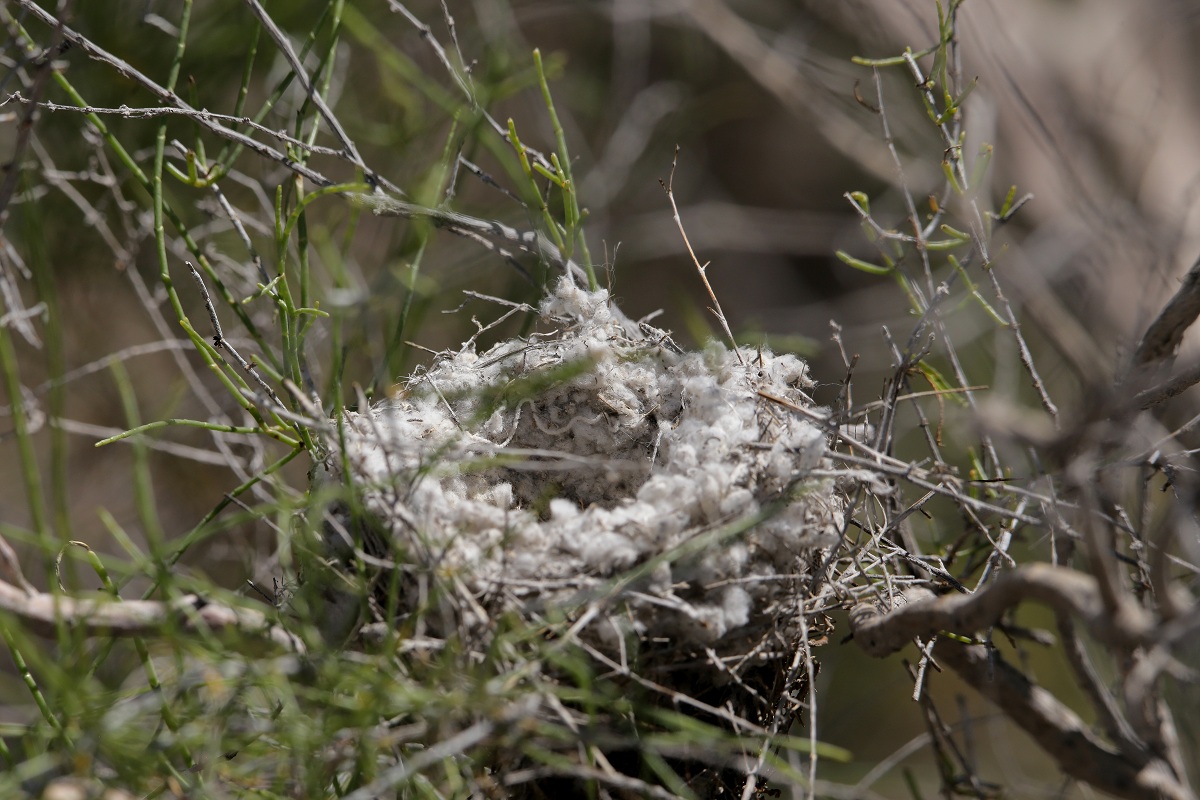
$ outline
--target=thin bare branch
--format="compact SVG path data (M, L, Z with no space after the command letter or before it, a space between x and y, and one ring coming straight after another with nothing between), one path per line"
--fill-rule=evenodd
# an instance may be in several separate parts
M346 157L362 171L367 181L373 185L378 184L379 178L364 162L355 145L337 118L316 89L286 36L266 11L258 0L244 0L275 43L291 68L292 74L301 85L337 138L343 145Z
M673 212L673 218L705 288L713 304L710 310L718 320L739 363L744 364L740 351L719 302L706 274L708 264L701 264L691 245L682 222L673 192L673 179L678 161L679 147L676 146L669 177L665 184L660 180L670 202Z

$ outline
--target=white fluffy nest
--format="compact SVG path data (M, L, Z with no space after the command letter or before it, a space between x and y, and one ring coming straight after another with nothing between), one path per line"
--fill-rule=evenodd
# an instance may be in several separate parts
M602 642L633 634L645 640L717 647L722 651L796 610L789 601L815 550L836 542L842 511L831 481L808 474L824 460L826 438L805 416L763 394L808 408L808 366L795 356L743 348L739 356L717 345L697 353L681 353L661 331L627 320L604 291L588 292L563 279L539 311L555 331L503 342L480 354L470 345L439 358L430 369L411 378L400 397L375 405L368 412L345 414L345 459L375 525L392 541L393 556L434 579L447 595L467 593L453 602L455 624L476 625L498 608L536 614L548 608L592 608L591 637ZM336 476L342 459L331 442L330 473ZM638 566L644 569L636 581L613 580Z

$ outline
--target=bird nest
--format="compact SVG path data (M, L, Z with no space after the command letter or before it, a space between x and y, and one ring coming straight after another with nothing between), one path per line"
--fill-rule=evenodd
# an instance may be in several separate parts
M388 584L398 589L400 614L422 608L422 630L433 637L486 629L490 619L504 612L571 620L571 632L605 653L667 653L674 660L693 652L728 661L746 655L759 663L792 651L801 593L821 550L836 542L842 525L842 506L823 464L828 440L806 391L813 385L802 359L761 349L682 351L660 330L626 319L604 290L589 292L564 278L538 309L547 331L504 341L481 353L471 344L439 356L429 368L409 378L400 395L359 412L346 412L339 433L329 441L326 478L351 484L367 520L366 526L336 525L327 536L402 574ZM363 547L362 536L384 548Z

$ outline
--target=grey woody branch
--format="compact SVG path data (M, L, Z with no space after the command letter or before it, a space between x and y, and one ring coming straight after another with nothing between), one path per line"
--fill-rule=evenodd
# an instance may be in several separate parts
M896 597L889 610L867 602L850 609L850 627L856 643L868 654L879 658L898 651L915 639L929 639L945 632L969 636L999 624L1007 612L1029 599L1051 608L1059 619L1081 624L1093 638L1116 651L1128 654L1148 649L1154 657L1141 659L1162 670L1169 659L1169 649L1195 627L1181 620L1163 627L1148 611L1129 603L1107 604L1097 579L1074 570L1045 564L1031 564L1006 572L974 593L937 596L927 589L914 588ZM994 648L943 639L936 650L936 658L997 705L1005 715L1029 734L1066 774L1120 798L1196 800L1174 751L1161 736L1138 737L1155 727L1151 721L1131 728L1113 707L1116 723L1108 726L1116 745L1104 740L1073 711L1002 658ZM1158 673L1148 666L1126 685L1126 698L1135 711L1145 704Z
M1167 762L1148 753L1132 754L1118 750L1101 739L1073 712L1049 692L1033 683L1022 673L985 646L946 642L936 650L937 661L953 670L975 689L988 698L1032 738L1053 758L1064 773L1116 797L1140 800L1195 800L1195 795L1177 777Z
M1200 261L1196 261L1183 278L1179 289L1147 329L1133 356L1133 363L1135 367L1151 364L1173 356L1178 350L1186 331L1200 316Z
M1074 570L1043 564L1030 564L1002 574L996 580L970 595L947 595L934 599L931 593L911 591L904 604L885 614L872 605L860 605L850 611L850 621L855 641L869 656L882 657L901 649L914 638L932 636L943 630L966 635L993 627L1007 611L1024 601L1031 600L1047 605L1060 615L1068 616L1081 622L1093 637L1106 644L1127 649L1151 642L1155 629L1152 617L1138 607L1123 603L1116 618L1105 605L1096 579Z

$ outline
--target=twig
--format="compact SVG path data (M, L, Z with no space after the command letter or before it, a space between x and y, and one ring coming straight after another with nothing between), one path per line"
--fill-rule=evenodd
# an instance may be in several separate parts
M1145 743L1140 740L1117 703L1110 689L1097 671L1071 618L1059 616L1056 626L1063 644L1063 652L1075 676L1075 682L1087 696L1098 717L1098 723L1110 739L1128 755L1145 750Z
M1133 356L1132 367L1136 368L1146 366L1174 355L1178 348L1186 331L1200 315L1200 260L1197 260L1184 277L1181 286L1145 332Z
M689 253L713 304L709 309L718 319L730 343L731 348L739 363L744 365L744 361L713 289L707 277L706 272L709 263L701 264L694 251L684 228L673 193L673 178L676 170L680 148L677 144L669 177L667 182L659 181L666 193L672 207L674 219Z
M259 386L274 403L277 407L286 409L274 391L258 373L256 368L242 357L230 342L225 338L214 306L202 277L190 261L185 263L191 273L199 288L212 325L214 329L213 342L214 347L224 350L232 356L242 370L252 377Z
M29 597L35 596L37 592L36 588L26 579L20 567L20 561L16 553L6 539L0 536L0 573L3 573L3 580L15 584Z
M811 649L809 635L806 603L802 601L797 618L800 629L799 638L773 714L769 737L764 740L756 760L748 772L740 800L750 800L757 795L756 789L757 777L763 768L772 738L782 730L786 730L800 700L793 694L792 687L799 685L800 670L805 670L809 736L809 767L807 793L808 800L815 798L816 775L819 753L817 734L817 708L814 660Z
M578 640L578 644L594 659L608 668L615 674L632 680L644 688L666 697L678 706L687 706L721 719L730 724L732 731L763 736L770 735L767 730L723 707L716 707L691 696L655 682L616 662L584 640Z
M1140 410L1147 410L1180 394L1200 382L1200 364L1188 369L1171 379L1138 393L1133 400L1134 407Z
M61 24L54 27L49 44L45 50L42 58L35 62L37 71L30 90L33 101L18 125L16 140L3 179L0 183L0 230L8 217L9 203L20 179L22 154L29 143L36 117L37 101L45 91L54 68L53 57L63 40L63 33ZM71 13L69 1L61 4L61 11L64 15Z
M268 293L273 297L277 298L278 290L271 286L271 280L263 266L262 259L254 245L240 217L215 181L210 187L217 199L222 209L227 215L251 258L257 273Z
M931 693L921 693L918 699L928 732L930 746L934 754L934 760L938 765L942 780L944 797L967 795L982 799L997 794L993 792L985 795L983 785L976 774L968 756L955 740L953 727L944 720ZM964 718L958 726L966 739L969 719ZM906 663L909 674L920 682L911 665ZM971 789L969 793L962 790ZM922 661L927 662L926 656Z
M401 3L396 0L388 0L388 4L392 11L405 17L418 31L420 35L429 45L438 59L469 101L474 108L479 106L472 86L467 78L453 65L441 43L433 36L432 29L418 18ZM443 3L443 11L449 19L448 12Z
M368 182L374 185L378 185L378 177L366 165L353 142L340 123L314 86L286 36L274 22L258 0L244 0L274 41L291 68L294 75L310 98L345 149L345 154L363 173Z
M18 92L12 92L0 103L0 107L14 101L33 108L39 108L46 111L118 116L127 119L144 119L165 116L183 116L199 122L222 123L245 126L292 146L316 154L345 158L345 154L342 150L308 143L296 138L281 130L273 130L245 116L236 116L217 113L204 109L166 106L152 107L132 107L125 105L115 107L81 106L61 104L49 101L39 102L32 97L26 98Z
M539 231L521 231L495 220L487 220L456 212L423 206L401 200L382 194L351 193L345 194L351 202L369 208L376 216L393 216L411 219L426 219L435 226L495 247L493 240L498 240L515 245L518 249L557 265L574 277L585 280L586 274L581 266L563 255L556 245ZM505 251L499 250L500 254L510 257Z
M654 798L654 800L679 800L680 795L661 787L637 778L612 770L603 770L581 764L573 764L569 767L563 766L548 766L540 768L509 773L505 776L504 785L511 788L529 780L550 776L569 777L603 784L622 791L619 796Z
M235 142L302 175L318 186L327 186L335 183L320 173L292 159L283 153L238 131L226 127L211 119L196 115L196 109L174 93L151 79L124 60L103 49L81 34L62 24L63 37L91 58L109 65L123 76L132 80L151 92L157 99L171 106L190 112L194 121L214 134ZM57 19L30 0L17 0L21 7L44 24L54 26L61 25Z
M893 769L902 763L910 756L932 743L933 737L931 733L925 732L916 736L887 756L877 761L871 768L854 786L853 797L859 797L858 792L864 792L872 785Z
M396 0L388 0L392 11L400 14L416 27L422 38L428 43L438 59L449 73L470 105L472 110L484 119L497 135L511 145L515 145L506 126L499 123L486 108L480 105L474 93L466 66L460 51L457 56L464 67L462 71L455 68L448 57L445 49L433 35L431 28L423 23ZM553 171L553 163L546 155L535 149L522 145L522 149L544 167ZM457 52L458 44L453 22L444 3L442 3L443 12ZM464 160L464 165L470 165Z
M369 800L380 796L403 783L426 767L448 758L457 757L493 735L497 727L497 722L485 719L435 744L393 767L385 770L372 782L345 796L345 800ZM525 708L511 709L508 714L515 720L533 716L535 710L528 703L524 703ZM529 695L530 699L537 701L537 695Z
M1200 629L1200 614L1194 613L1174 619L1164 626L1155 645L1142 654L1126 677L1123 689L1123 698L1134 728L1160 747L1165 745L1176 751L1179 743L1166 741L1158 706L1163 701L1155 686L1165 672L1172 672L1181 678L1195 682L1197 676L1195 670L1182 666L1174 657L1172 650L1185 642L1195 642Z
M146 76L127 62L100 47L81 34L66 26L31 0L17 0L21 7L46 25L61 26L63 37L90 57L108 65L145 88L167 106L176 108L202 127L217 135L241 145L263 157L277 162L320 187L333 186L335 181L279 151L243 133L220 124L216 115L198 111L177 95ZM543 234L531 231L522 232L498 222L416 205L384 195L345 193L348 198L371 208L377 215L427 219L436 226L485 244L505 257L510 256L493 241L497 239L516 244L519 248L559 265L573 276L586 277L584 270L562 254ZM395 194L404 194L400 189L363 165L355 150L348 157L377 185ZM489 123L507 140L507 132L488 115ZM548 159L527 147L526 152L549 165ZM297 76L304 76L303 70L297 70ZM55 105L54 110L67 107ZM242 117L232 118L242 123Z
M841 430L833 429L832 434L852 449L865 453L866 458L840 452L831 455L839 460L862 467L867 471L887 473L903 479L923 489L952 498L963 506L1000 515L1004 517L1030 525L1039 525L1043 522L1035 517L990 503L962 493L959 488L963 481L956 476L925 469L879 451L859 441ZM823 414L803 407L765 391L760 390L756 393L763 398L784 406L804 415L821 425L829 425L829 419ZM1018 487L1005 486L1007 490L1041 500L1045 499Z

